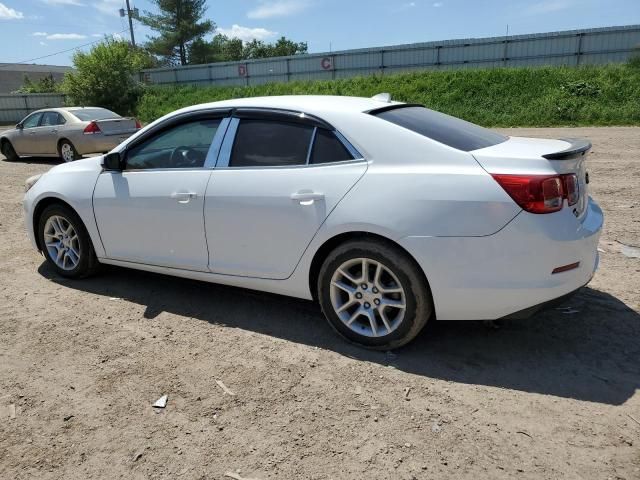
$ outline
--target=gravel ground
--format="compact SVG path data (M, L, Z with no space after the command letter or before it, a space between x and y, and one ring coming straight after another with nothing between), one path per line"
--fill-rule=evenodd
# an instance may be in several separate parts
M606 213L600 269L593 282L569 303L580 312L568 315L554 310L529 320L505 322L497 330L479 322L432 322L414 343L394 353L368 352L346 344L333 334L314 303L113 267L84 282L58 278L31 248L23 228L21 205L24 178L50 168L56 161L35 158L15 163L0 160L0 275L0 478L152 478L223 479L226 473L249 479L346 479L499 478L640 479L640 259L624 256L621 243L640 245L640 128L586 128L582 129L512 129L509 134L551 137L590 137L595 145L590 160L591 189ZM163 394L169 394L167 408L156 414L150 405Z

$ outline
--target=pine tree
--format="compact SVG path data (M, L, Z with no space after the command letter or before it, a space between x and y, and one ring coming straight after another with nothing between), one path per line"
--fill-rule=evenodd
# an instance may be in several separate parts
M146 47L151 53L164 59L166 63L184 65L188 63L188 52L189 46L193 41L202 39L204 35L215 29L215 24L210 20L202 20L206 10L206 0L151 0L161 12L157 14L146 11L140 19L143 24L158 32L158 36L150 37Z

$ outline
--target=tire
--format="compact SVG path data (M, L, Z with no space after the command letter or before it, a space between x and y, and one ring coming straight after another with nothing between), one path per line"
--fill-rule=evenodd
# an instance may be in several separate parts
M430 289L422 273L409 256L399 249L380 241L357 240L346 242L333 250L326 258L320 270L318 280L318 297L322 310L330 325L342 336L351 342L370 349L385 350L395 349L413 340L424 327L434 310ZM362 259L366 260L367 281L362 275ZM381 273L380 280L375 282L377 271Z
M5 156L8 161L15 161L19 160L19 157L15 151L15 150L9 140L3 140L0 146L2 154Z
M93 274L99 265L88 233L79 216L69 207L59 204L54 204L45 208L38 220L38 226L37 235L44 254L48 262L59 275L70 278L82 278ZM54 258L62 256L61 261ZM57 255L62 250L64 254ZM64 230L68 231L65 237ZM68 230L69 225L72 231ZM62 249L54 244L59 245Z
M58 153L60 158L66 162L70 162L81 158L74 146L70 141L65 139L60 141L58 145Z

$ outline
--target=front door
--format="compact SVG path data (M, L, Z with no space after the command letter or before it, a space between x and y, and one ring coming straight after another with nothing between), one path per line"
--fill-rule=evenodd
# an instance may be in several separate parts
M230 151L226 166L221 164L213 171L206 194L205 213L206 232L209 246L209 265L212 272L223 274L274 279L285 279L291 275L307 247L322 224L341 199L366 171L367 164L342 143L332 131L303 124L272 120L243 118L233 120L239 123L234 140L228 133L222 151Z
M40 129L39 124L42 117L42 112L37 112L28 116L21 122L22 128L17 130L16 134L11 139L12 144L18 155L32 155L41 153L38 141L38 134Z
M121 172L103 172L99 177L94 194L94 211L101 239L108 258L152 265L207 272L208 254L203 215L206 188L211 172L207 159L214 147L216 136L223 136L220 118L199 118L172 126L127 148L125 154L125 169Z

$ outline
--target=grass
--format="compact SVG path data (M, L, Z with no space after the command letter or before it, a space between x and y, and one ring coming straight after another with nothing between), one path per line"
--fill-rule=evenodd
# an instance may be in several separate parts
M147 87L138 105L137 113L141 120L148 122L179 108L196 104L241 97L296 94L348 95L369 97L381 92L390 92L394 100L422 104L434 109L489 127L512 127L640 125L640 68L629 65L609 65L603 66L476 69L449 71L432 71L380 76L360 77L330 81L294 82L245 87L195 87L189 86Z

